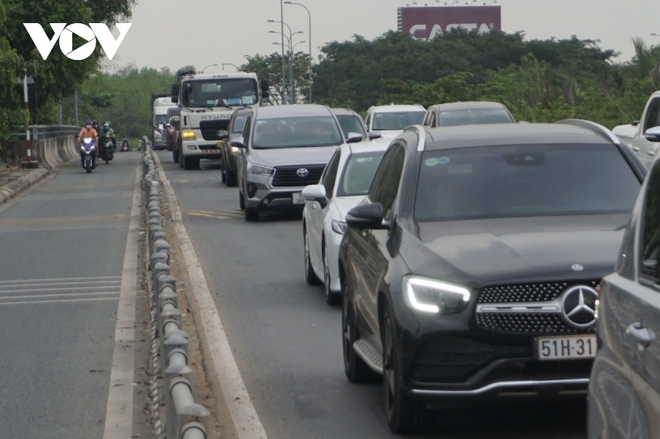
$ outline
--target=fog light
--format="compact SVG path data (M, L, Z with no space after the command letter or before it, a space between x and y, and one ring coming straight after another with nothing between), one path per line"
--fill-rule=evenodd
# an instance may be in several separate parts
M254 197L255 193L256 193L257 189L256 185L252 183L248 183L247 188L248 193L248 197L250 198Z
M187 148L190 150L196 150L197 148L197 146L195 145L187 145Z
M269 200L268 199L264 199L263 203L264 205L268 205L269 204Z

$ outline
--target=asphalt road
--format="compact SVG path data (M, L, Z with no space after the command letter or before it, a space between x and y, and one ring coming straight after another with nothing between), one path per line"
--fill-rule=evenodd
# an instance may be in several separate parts
M220 172L217 162L202 162L202 170L185 171L171 161L171 153L162 150L158 154L177 197L185 225L216 303L238 365L261 421L270 439L289 438L395 438L386 425L381 397L381 384L356 385L348 382L343 371L341 343L341 312L339 307L328 307L324 301L322 287L310 287L304 281L301 216L262 215L262 221L247 224L238 206L238 190L220 184ZM555 438L576 439L585 437L586 404L583 399L567 401L522 401L455 409L435 414L437 421L423 437L436 438Z
M86 174L77 160L65 164L53 176L28 194L0 207L0 332L2 336L0 352L0 437L40 439L103 438L115 336L115 326L138 157L137 153L117 154L110 165L101 164L92 174Z

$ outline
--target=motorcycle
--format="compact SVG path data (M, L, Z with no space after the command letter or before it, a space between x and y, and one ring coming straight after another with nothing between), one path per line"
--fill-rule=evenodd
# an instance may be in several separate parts
M89 137L85 137L82 142L81 149L82 166L86 171L87 173L91 173L93 166L94 156L96 147L93 139Z
M120 151L121 152L126 152L130 151L129 145L127 141L124 141L121 146Z
M114 152L112 139L109 137L104 137L101 142L100 142L102 146L99 151L99 157L107 163L114 158Z

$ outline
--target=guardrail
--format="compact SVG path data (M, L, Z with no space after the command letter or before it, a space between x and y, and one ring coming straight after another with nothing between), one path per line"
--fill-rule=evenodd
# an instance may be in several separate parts
M31 140L46 139L63 136L75 135L79 133L82 127L66 125L30 125L30 134ZM14 134L16 138L24 140L26 133L24 132Z
M171 248L163 227L161 208L161 185L156 179L156 169L152 151L147 147L143 159L144 188L146 201L148 262L150 273L147 282L153 310L152 315L154 325L152 351L154 368L159 370L165 380L165 438L170 439L208 439L210 412L203 406L195 403L193 391L192 376L193 371L189 364L188 335L182 329L182 314L178 307L178 300L176 290L176 279L170 275ZM159 421L155 424L157 437L162 437L162 425ZM155 382L150 393L153 398L159 398Z

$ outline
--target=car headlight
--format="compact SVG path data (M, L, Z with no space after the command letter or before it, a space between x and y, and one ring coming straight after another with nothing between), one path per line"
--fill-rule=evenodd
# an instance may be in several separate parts
M248 162L247 167L247 173L251 174L262 175L269 175L273 173L273 168L268 167L251 163Z
M406 304L412 309L423 312L437 314L443 314L461 312L466 306L470 299L471 294L470 290L464 287L441 281L415 276L405 276L402 281L402 289Z
M347 224L344 222L336 220L332 220L332 230L336 233L343 235L347 229Z
M234 146L231 146L230 148L230 152L233 153L237 153L239 150L239 148Z
M196 136L194 132L192 131L183 131L181 135L183 139L188 140L195 140L196 138Z

